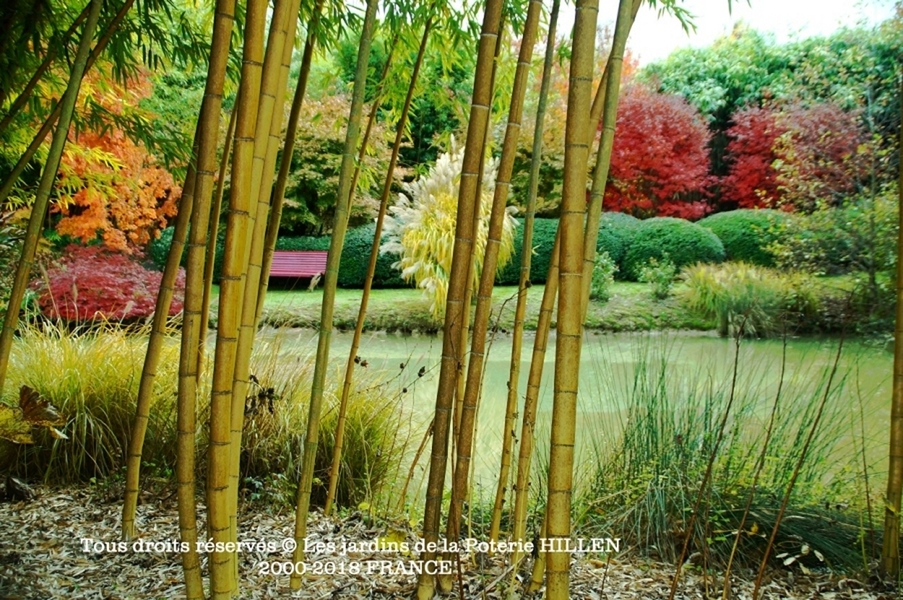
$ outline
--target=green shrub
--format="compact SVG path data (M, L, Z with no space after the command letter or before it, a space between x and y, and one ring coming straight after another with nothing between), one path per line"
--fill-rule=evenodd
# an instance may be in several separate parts
M590 299L606 303L610 298L610 289L614 282L614 276L619 269L607 252L602 252L596 255L590 288Z
M811 318L820 310L820 302L811 277L800 273L787 274L770 269L742 263L729 263L722 265L695 265L685 270L683 276L686 286L682 300L691 309L717 319L719 332L722 336L733 335L739 332L748 335L766 336L778 334Z
M282 251L328 251L330 244L330 236L299 236L297 237L281 237L277 238L275 249Z
M559 221L555 219L536 219L534 223L533 242L533 255L531 263L530 278L532 283L545 283L547 277ZM512 262L519 259L515 256Z
M782 211L763 209L759 210L742 209L715 214L701 220L696 223L713 231L723 243L727 260L739 261L761 266L771 267L775 266L774 256L767 249L778 237L776 226L791 218L788 214Z
M533 255L531 260L530 279L531 283L544 283L546 279L551 255L558 224L558 219L542 219L536 218L534 222L534 228L532 244L533 248ZM524 220L518 220L518 225L514 230L512 256L506 265L497 271L496 278L496 285L518 285L522 258Z
M677 268L667 256L660 261L655 258L651 258L648 263L641 268L640 272L639 281L650 285L654 297L660 300L663 300L669 297L674 283L674 279L677 274Z
M165 263L171 246L174 233L174 227L168 227L161 232L160 237L151 241L147 247L146 252L155 269L163 271L165 267ZM214 263L214 282L218 281L222 266L225 243L225 228L221 225L218 230L216 249L216 255ZM187 263L187 246L183 249L183 254L180 262L181 266L185 267Z
M597 246L597 252L607 252L616 264L620 265L627 251L635 231L641 220L629 214L617 212L605 212L601 216Z
M613 260L615 265L619 265L629 245L633 232L640 220L630 215L619 213L608 212L602 214L597 242L597 253L606 252ZM530 281L536 284L545 283L548 271L558 225L558 219L538 218L534 220L533 248L534 252L531 263ZM519 281L523 236L523 220L515 230L514 249L510 262L497 273L496 285L517 285ZM616 276L621 274L620 266Z
M864 273L870 281L871 302L875 305L879 302L877 283L879 274L893 275L896 269L898 220L898 204L895 186L889 186L873 196L867 195L853 198L838 207L823 205L811 213L795 215L793 221L776 224L776 238L769 247L779 268L787 270L801 270L816 274L833 275L854 272Z
M698 262L709 263L716 263L724 260L724 246L712 231L686 220L667 217L647 219L638 224L633 232L633 237L622 262L622 270L626 278L634 281L638 280L642 268L652 258L659 260L668 257L678 269Z

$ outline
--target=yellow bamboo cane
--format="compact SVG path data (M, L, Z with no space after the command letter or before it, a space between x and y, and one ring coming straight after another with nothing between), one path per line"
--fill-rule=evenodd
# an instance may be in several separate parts
M379 252L380 240L394 176L394 171L403 139L408 116L433 21L431 16L426 23L411 76L409 87L396 128L396 134L386 175L384 182L367 271L364 282L362 297L345 371L337 419L334 447L329 479L329 487L325 504L324 513L330 514L336 494L343 448L345 424L353 376L355 361L359 348L366 316L368 302L376 267Z
M439 523L446 472L450 422L459 373L462 368L460 347L469 308L465 303L471 283L468 279L469 266L472 262L474 239L474 214L479 202L479 173L481 168L492 98L492 74L501 18L502 4L501 0L488 0L486 4L475 73L474 88L459 189L456 232L446 305L446 312L443 333L443 347L435 410L434 431L426 498L424 521L424 540L426 545L421 557L424 562L435 560L436 550L429 545L438 542ZM433 597L436 582L434 576L425 574L419 577L417 593L418 600L427 600Z
M598 0L577 1L575 20L565 139L565 164L560 223L561 243L559 262L559 286L554 395L552 418L546 527L548 537L556 544L570 539L570 513L573 484L574 445L576 425L576 406L583 326L582 278L583 273L586 167L591 141L589 122L591 98L592 71ZM569 596L570 554L562 549L548 553L546 558L547 598L551 600L566 600Z
M307 431L302 460L302 470L298 488L295 527L295 540L297 544L293 562L300 562L303 558L303 540L306 535L306 524L313 481L313 476L325 384L325 376L328 365L338 272L347 224L351 192L350 186L355 152L359 138L368 63L376 17L377 0L368 0L360 43L350 111L339 178L340 184L335 213L334 226L327 258L316 362L311 391ZM290 584L294 590L301 587L300 573L293 573Z

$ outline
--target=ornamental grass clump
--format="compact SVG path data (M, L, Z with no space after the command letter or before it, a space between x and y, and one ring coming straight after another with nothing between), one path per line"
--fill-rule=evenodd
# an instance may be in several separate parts
M818 312L820 302L811 277L801 273L783 273L775 270L743 263L727 263L722 265L707 265L699 264L685 269L682 275L685 285L682 300L688 308L717 319L719 335L733 335L740 330L745 335L767 337L795 327Z
M57 428L69 439L56 439L45 427L33 431L34 444L22 445L0 439L0 471L50 483L78 483L118 476L125 463L143 361L147 345L147 328L132 332L114 324L72 328L45 323L40 326L22 326L11 355L9 373L2 403L11 406L18 405L19 388L25 384L51 403L65 419ZM248 499L266 489L269 498L282 499L290 506L300 469L301 449L306 423L313 359L308 345L288 336L297 334L266 331L260 335L251 358L251 383L245 405L241 477ZM344 454L338 500L353 506L389 491L407 439L407 419L400 405L402 395L385 371L372 369L357 379L351 396L346 426L346 442L350 450ZM175 336L166 339L156 377L143 456L150 477L171 477L176 457L176 401L179 341ZM325 498L324 484L331 458L336 421L334 408L325 413L316 460L320 481L315 489L315 500ZM206 453L209 406L211 368L200 373L197 454ZM338 390L339 380L327 380L327 390ZM201 477L207 461L197 462ZM336 394L331 392L326 402L335 402Z
M596 422L586 428L590 453L584 473L590 482L578 493L576 517L583 537L616 537L631 551L665 561L677 560L699 498L689 546L691 554L712 566L725 565L739 532L740 540L735 562L742 566L757 565L797 462L803 458L790 501L790 511L782 522L775 553L806 554L804 546L813 550L797 562L805 568L859 568L868 518L866 500L855 495L864 474L859 455L849 459L846 437L850 431L848 369L844 368L829 387L830 366L761 359L760 351L741 344L736 354L725 345L725 354L687 364L685 342L658 336L637 345L631 366L625 366L623 353L614 349L602 361L599 378L587 409ZM827 402L812 443L806 446L806 436L823 400ZM774 406L776 410L770 435L766 434L767 419ZM711 475L700 496L703 477L711 460ZM733 360L739 368L732 384ZM756 464L765 446L765 462ZM774 385L778 372L783 386Z
M431 300L430 310L437 321L444 315L455 235L458 194L463 158L463 148L457 148L452 140L450 151L441 155L426 175L404 186L405 193L400 194L386 219L384 233L386 240L381 249L381 253L396 253L402 257L394 264L406 281L413 281ZM478 287L488 232L488 227L497 167L496 161L490 159L485 163L480 196L479 222L475 238L474 267L472 272L471 285L474 290ZM510 211L505 217L498 259L498 269L502 269L512 256L514 231L517 224Z
M69 483L103 478L116 473L125 461L147 340L147 328L133 335L118 326L97 324L73 331L66 327L46 324L22 327L11 354L8 381L4 391L4 402L12 404L22 385L27 385L51 402L67 422L59 428L69 439L55 439L46 431L35 432L35 444L26 446L6 445L0 449L0 461L17 473L30 479L41 478L46 482ZM163 347L149 419L144 453L145 459L157 465L173 465L175 460L175 402L179 346L177 340L167 340Z

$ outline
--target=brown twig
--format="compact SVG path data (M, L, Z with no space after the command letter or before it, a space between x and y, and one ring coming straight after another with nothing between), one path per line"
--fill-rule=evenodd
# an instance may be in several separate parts
M783 386L786 367L787 337L785 328L782 338L783 339L781 368L778 386L773 404L760 454L757 461L754 474L743 515L737 529L737 534L734 541L725 571L722 595L722 600L728 600L730 585L729 579L732 566L747 519L749 515L757 486L758 480L764 467L768 447L771 437Z

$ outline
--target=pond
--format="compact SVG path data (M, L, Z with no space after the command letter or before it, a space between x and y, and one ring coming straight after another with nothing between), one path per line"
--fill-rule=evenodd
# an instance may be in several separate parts
M659 387L675 406L714 395L723 401L729 397L736 349L735 341L707 333L668 332L633 334L599 334L587 332L581 360L578 430L578 446L583 460L589 460L589 449L617 436L627 413L627 408L639 387ZM802 419L800 425L812 423L813 409L820 401L838 349L838 338L788 338L785 349L782 340L743 340L739 347L736 393L733 411L746 414L746 427L763 430L783 374L781 415ZM893 353L857 340L846 339L822 422L823 438L831 453L846 460L864 444L871 474L882 486L886 464ZM416 447L433 412L442 346L440 337L365 333L359 354L370 375L379 370L411 412L412 445ZM475 459L475 488L492 491L498 467L505 409L512 336L501 333L493 340L486 362L483 399L480 404ZM545 361L537 428L539 461L547 452L548 429L553 401L554 335ZM306 330L268 330L265 336L279 339L287 347L309 345L312 353L317 343L316 333ZM336 373L340 373L350 347L351 334L335 333L330 354L337 362ZM529 331L525 337L519 392L522 404L534 335Z

